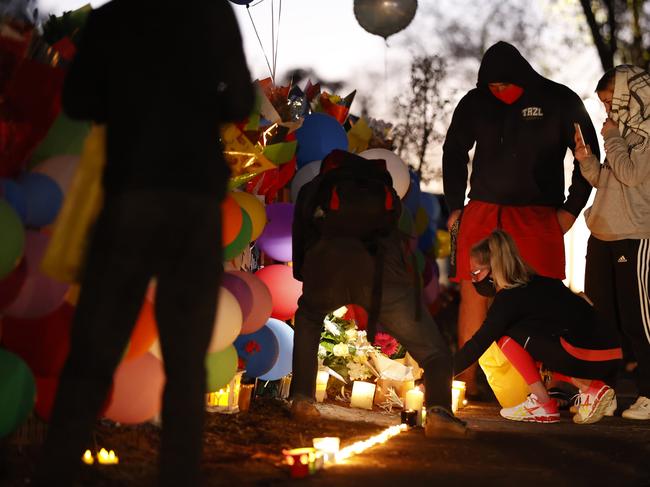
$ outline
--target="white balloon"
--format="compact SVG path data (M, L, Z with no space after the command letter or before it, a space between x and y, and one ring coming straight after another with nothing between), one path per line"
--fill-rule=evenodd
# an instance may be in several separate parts
M44 174L52 178L60 187L64 194L67 194L80 159L80 157L75 155L60 155L48 159L38 164L32 171Z
M366 159L382 159L386 161L387 168L393 180L393 187L400 198L403 198L406 194L409 188L410 182L410 177L407 164L398 156L394 153L386 149L378 148L366 150L358 155Z
M215 319L212 338L208 349L208 353L222 351L234 342L241 330L243 318L241 308L235 296L225 288L221 287L219 293L217 313Z
M296 201L300 190L305 184L315 178L320 173L321 161L319 160L315 160L301 167L295 175L291 183L291 198L292 202Z

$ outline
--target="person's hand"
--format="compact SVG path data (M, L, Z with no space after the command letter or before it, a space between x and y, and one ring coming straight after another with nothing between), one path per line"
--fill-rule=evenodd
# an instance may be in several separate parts
M456 210L452 211L449 216L447 221L447 225L448 231L451 231L451 229L453 225L458 219L460 216L461 212L460 208Z
M574 133L574 139L575 143L574 156L578 161L582 162L588 159L593 155L589 145L585 145L577 130Z
M576 217L567 211L563 209L558 209L556 213L557 219L559 223L564 235L571 228L575 221Z
M618 129L618 124L608 117L603 124L602 128L601 129L601 134L604 136L607 131L611 129Z

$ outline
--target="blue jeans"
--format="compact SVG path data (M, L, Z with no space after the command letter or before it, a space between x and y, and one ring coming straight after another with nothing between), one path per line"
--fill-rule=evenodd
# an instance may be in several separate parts
M162 410L161 485L198 485L204 413L204 398L206 379L204 360L213 329L218 289L222 273L221 250L221 217L219 200L215 196L187 194L175 191L141 190L108 197L97 222L87 256L81 291L72 329L70 354L61 375L49 431L35 479L37 485L49 485L56 478L56 485L72 485L83 453L88 444L94 423L105 400L116 368L127 345L151 278L157 279L155 310L166 377Z

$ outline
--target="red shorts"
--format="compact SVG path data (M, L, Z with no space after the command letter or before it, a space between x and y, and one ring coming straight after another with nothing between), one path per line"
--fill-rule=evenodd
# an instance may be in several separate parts
M522 257L539 274L547 277L565 279L565 259L563 234L557 218L555 208L543 206L507 206L477 201L470 201L462 212L456 247L456 276L450 276L451 281L470 280L469 258L471 247L487 236L498 227L510 234L513 238Z

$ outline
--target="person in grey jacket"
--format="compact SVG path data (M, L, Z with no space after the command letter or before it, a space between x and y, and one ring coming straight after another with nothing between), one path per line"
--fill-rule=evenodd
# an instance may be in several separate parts
M650 300L649 296L650 244L650 74L637 66L621 65L605 73L597 85L596 92L606 108L608 117L601 130L605 143L606 161L602 164L576 132L576 154L582 174L597 190L593 205L585 213L586 223L591 232L587 250L585 278L585 292L594 303L596 312L600 319L616 323L628 340L637 363L636 373L639 396L635 403L621 414L625 419L650 420Z

